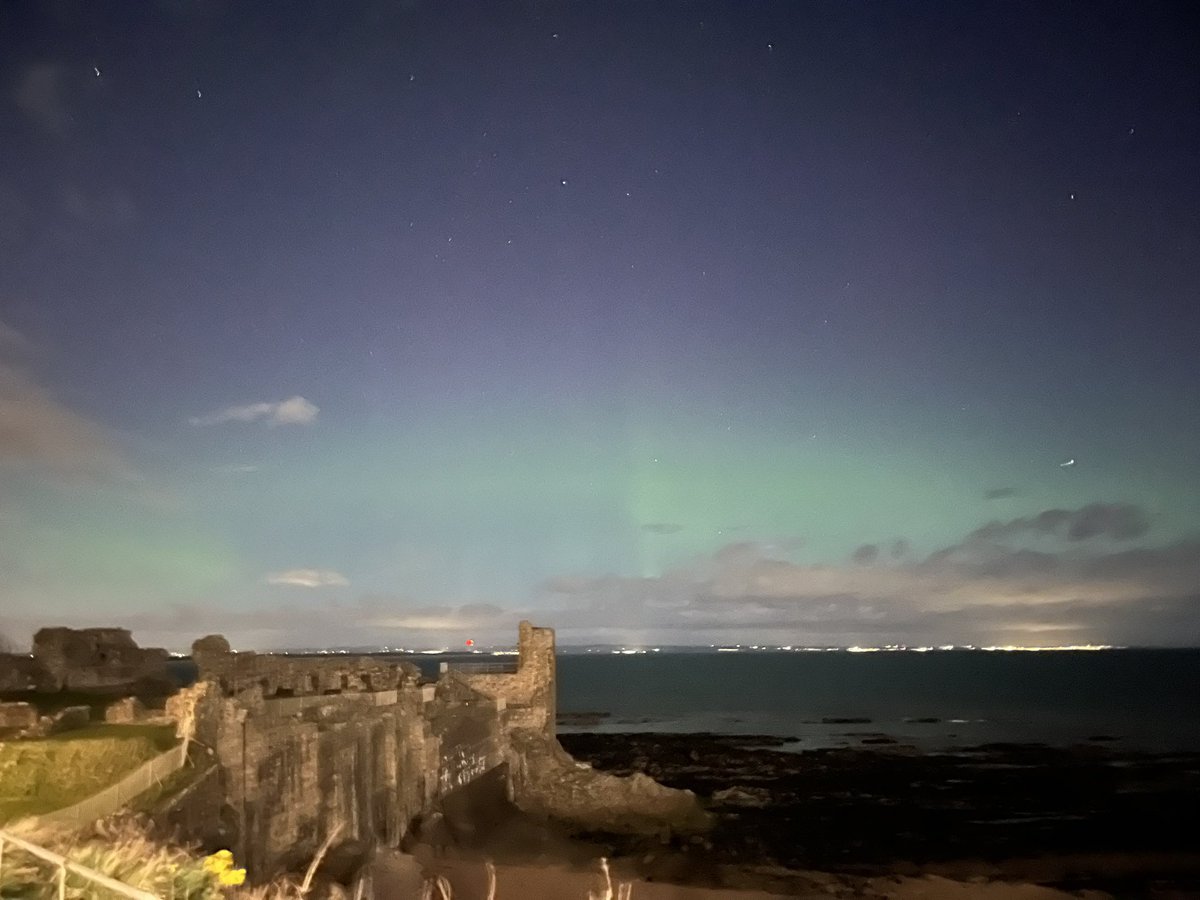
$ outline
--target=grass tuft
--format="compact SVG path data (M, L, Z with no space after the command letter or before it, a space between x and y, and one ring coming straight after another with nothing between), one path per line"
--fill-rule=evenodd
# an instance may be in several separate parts
M29 821L17 822L5 827L6 831L129 885L172 900L304 900L312 888L313 875L328 848L328 841L311 865L302 885L285 877L263 886L242 885L245 876L227 850L204 857L191 848L161 842L148 838L145 819L124 814L97 823L83 832ZM55 866L8 844L0 871L0 897L27 900L57 900L57 883ZM76 875L68 875L66 896L71 900L89 900L109 894Z
M173 746L176 740L172 726L98 724L41 739L15 740L0 743L0 823L61 809L93 795L113 784L143 763Z

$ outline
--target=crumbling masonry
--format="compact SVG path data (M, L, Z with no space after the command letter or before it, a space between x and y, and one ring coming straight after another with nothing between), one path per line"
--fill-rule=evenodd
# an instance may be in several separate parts
M128 687L141 690L166 691L170 683L167 671L168 652L158 648L141 648L133 640L128 630L117 628L75 629L57 627L41 629L34 635L31 654L0 654L0 692L23 691L55 692L64 690L85 691L108 691Z
M397 846L413 821L434 812L459 810L458 828L472 828L471 811L487 805L469 801L472 794L495 791L528 812L595 828L692 828L704 825L704 816L691 793L667 789L647 778L622 779L599 773L572 760L555 741L555 655L553 630L521 623L518 664L512 672L474 671L468 666L448 666L436 683L422 683L417 669L408 663L376 657L290 657L231 652L223 637L203 638L193 646L200 680L167 703L181 731L211 755L221 800L215 815L228 842L259 877L302 865L330 835L343 847Z

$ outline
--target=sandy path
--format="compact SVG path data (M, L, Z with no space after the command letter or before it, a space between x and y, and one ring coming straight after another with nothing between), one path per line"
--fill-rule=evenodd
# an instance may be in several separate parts
M797 893L778 894L762 891L675 885L632 880L627 900L781 900L786 897L813 900L861 898L865 900L1057 900L1111 900L1110 895L1100 892L1067 893L1036 885L998 882L977 883L958 881L936 876L853 879L813 872L806 875L810 886ZM483 861L422 855L422 860L401 853L382 857L373 868L376 900L407 900L420 897L424 875L429 872L444 876L451 884L453 900L488 900L488 874ZM598 868L590 872L553 865L500 865L495 868L496 888L493 900L586 900L590 896L603 898L606 883ZM619 878L612 877L610 900L625 900L619 892Z

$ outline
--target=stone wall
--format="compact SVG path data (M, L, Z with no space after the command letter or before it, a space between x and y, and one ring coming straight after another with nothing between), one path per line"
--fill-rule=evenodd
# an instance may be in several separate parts
M209 636L194 643L192 655L201 679L216 682L224 693L233 696L251 688L259 688L265 697L317 696L330 694L372 692L395 690L404 682L419 679L419 670L411 664L369 656L295 656L231 651L222 636Z
M434 686L422 686L415 666L369 658L339 657L330 659L221 654L217 642L209 639L197 658L203 681L172 699L169 710L198 744L211 749L225 802L221 818L233 823L235 852L260 878L305 864L330 834L342 855L348 847L397 846L410 822L437 804L438 800L505 762L506 750L496 702L448 678ZM336 686L339 692L311 693L322 685Z
M365 854L374 846L396 847L414 820L453 820L455 834L466 834L511 800L522 810L596 829L663 830L703 827L704 818L692 794L662 787L647 777L616 778L580 765L562 750L553 736L555 713L554 632L521 623L518 671L504 674L446 671L436 684L422 684L414 666L372 657L296 657L232 653L224 639L214 635L197 642L192 651L202 680L168 700L168 713L176 719L181 736L190 737L215 765L211 782L223 799L207 811L210 833L220 833L258 880L303 867L328 837L334 836L332 853L340 858Z
M451 672L466 685L484 695L502 702L505 710L505 726L507 730L531 729L550 736L554 735L556 715L556 659L555 636L553 629L533 626L529 621L522 621L519 627L519 644L518 667L516 672L500 674L492 673L474 674L469 671Z

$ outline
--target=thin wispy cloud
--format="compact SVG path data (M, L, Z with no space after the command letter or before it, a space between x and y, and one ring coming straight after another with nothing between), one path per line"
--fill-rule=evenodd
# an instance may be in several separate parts
M66 129L70 121L70 111L64 96L65 70L60 64L42 62L30 65L21 74L11 94L18 108L27 116L41 126L59 134Z
M306 425L315 422L320 408L300 395L278 402L260 402L226 407L200 416L196 416L189 419L191 426L204 427L234 422L249 423L262 421L271 426L292 425Z
M868 543L859 546L852 554L852 560L858 564L869 564L874 562L879 556L879 545Z
M345 576L335 570L308 568L300 568L267 574L264 580L269 584L313 588L341 586L348 586L350 582Z
M642 526L643 530L651 533L663 535L675 534L683 530L683 525L675 523L659 522L654 523L647 523Z
M998 500L1011 498L1017 496L1017 492L1015 488L1009 487L999 487L986 490L984 494L985 499L992 500Z
M73 477L97 478L131 474L114 443L102 426L60 401L24 367L11 359L29 345L19 332L0 322L0 466L14 467L45 474Z

